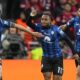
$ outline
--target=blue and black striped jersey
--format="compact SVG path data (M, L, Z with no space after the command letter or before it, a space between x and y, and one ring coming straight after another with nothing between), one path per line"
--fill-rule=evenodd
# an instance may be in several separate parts
M67 26L70 27L70 26L74 27L75 37L75 47L74 47L77 52L80 52L80 17L77 16L73 18L68 22L67 21Z
M35 31L42 33L44 36L45 37L39 38L38 39L42 46L43 52L43 56L52 57L58 57L62 56L61 49L59 46L59 39L62 37L67 43L72 50L73 54L75 54L74 51L74 49L70 39L69 38L58 26L54 25L48 25L45 27L42 26L40 22L40 24L32 23L32 20L36 17L29 16L29 17L27 21L28 26L30 27Z
M4 28L9 28L11 26L11 22L10 21L2 20L0 17L0 46L1 44L1 36L2 32L6 29Z
M43 56L50 57L58 57L62 56L61 49L59 46L59 39L62 35L62 38L64 36L64 32L58 27L54 25L51 25L50 28L44 28L39 24L35 24L34 30L43 34L45 36L43 37L39 39L38 39L42 46L43 52Z

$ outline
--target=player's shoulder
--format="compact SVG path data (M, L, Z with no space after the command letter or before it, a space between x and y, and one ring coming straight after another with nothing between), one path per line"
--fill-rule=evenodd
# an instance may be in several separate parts
M77 16L76 16L71 19L75 21L76 21L80 18Z
M51 28L57 30L59 27L56 25L51 25Z
M0 22L4 24L6 24L8 21L1 18L0 17Z
M1 18L0 19L0 23L2 24L6 24L9 23L5 20Z
M35 23L36 26L39 27L42 25L39 23Z
M41 24L39 23L35 23L36 28L35 26L36 31L40 31L42 28Z

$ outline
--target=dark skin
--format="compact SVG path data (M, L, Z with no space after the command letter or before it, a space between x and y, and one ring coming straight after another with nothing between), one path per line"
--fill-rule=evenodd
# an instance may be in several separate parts
M21 25L14 23L13 22L11 26L15 26L14 27L19 29L32 35L33 36L38 37L42 37L43 35L41 33L37 32L33 32L27 29Z
M41 18L41 24L44 28L47 27L45 28L50 27L51 23L51 17L49 15L43 14ZM44 80L51 80L51 77L52 71L48 71L50 72L43 72ZM62 76L58 75L54 75L53 80L62 80ZM31 16L33 16L33 17L37 15L37 11L33 8L32 9Z

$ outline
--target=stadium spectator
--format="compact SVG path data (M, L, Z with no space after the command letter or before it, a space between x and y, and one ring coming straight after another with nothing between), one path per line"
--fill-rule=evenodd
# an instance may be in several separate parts
M72 17L71 8L71 4L69 3L65 3L64 6L63 10L60 16L56 17L57 26L58 25L60 25L65 23ZM58 20L58 18L59 18L59 19Z
M26 28L27 28L32 31L32 29L30 29L27 25L26 20L26 16L25 12L21 12L20 15L20 16L16 21L16 23L21 25ZM31 35L27 33L20 31L20 33L23 37L24 38L24 42L27 44L29 41L33 41L33 39Z
M28 48L28 52L26 53L29 55L26 55L30 58L27 59L31 58L28 56L32 55L31 54L29 50L31 49L30 45L30 41L31 43L33 41L33 37L29 34L19 30L19 34L21 35L24 40L24 42L27 48ZM26 20L26 16L25 11L21 11L20 13L20 17L16 20L16 23L19 24L28 29L31 31L34 31L29 27L27 25Z
M58 5L57 3L54 11L55 12L53 12L55 17L60 16L62 13L64 9L64 4L68 1L66 0L59 0L58 3Z
M9 59L18 58L19 57L20 58L24 58L26 56L27 58L27 53L25 45L23 40L19 34L18 33L18 29L17 29L13 27L11 27L8 31L8 32L5 37L2 41L3 53L5 57L5 58Z

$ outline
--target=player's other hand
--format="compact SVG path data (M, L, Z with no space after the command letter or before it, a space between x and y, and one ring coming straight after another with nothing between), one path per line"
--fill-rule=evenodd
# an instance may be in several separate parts
M31 9L31 14L29 15L33 16L36 16L37 15L37 11L33 6Z
M32 35L39 38L43 37L45 36L41 34L43 33L36 32L32 32Z
M76 54L72 56L72 58L78 60L79 59L79 55L77 54Z
M67 26L66 25L65 23L64 25L58 26L63 30L65 30Z

